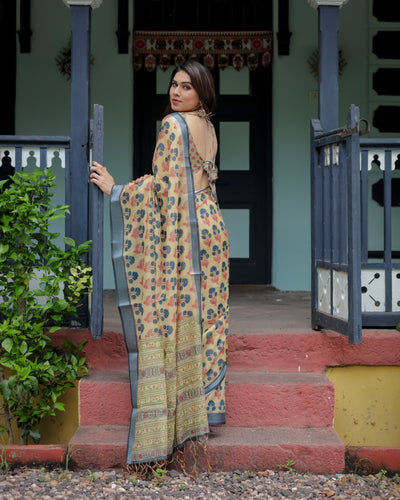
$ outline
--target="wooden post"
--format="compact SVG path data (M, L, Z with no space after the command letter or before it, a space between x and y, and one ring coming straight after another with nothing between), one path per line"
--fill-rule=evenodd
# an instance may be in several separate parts
M66 176L66 202L70 207L70 215L66 221L66 235L74 239L77 245L89 239L88 225L89 161L90 135L90 45L91 9L99 6L102 0L63 0L70 7L71 19L71 99L70 132L71 142L70 165L69 171ZM72 321L72 326L88 327L89 319L87 301L78 308L79 317Z
M339 8L330 6L320 6L318 10L319 18L319 117L324 130L330 130L338 127L339 90L338 77L338 54Z
M338 69L339 46L338 43L339 21L339 8L349 0L309 0L309 2L314 8L318 8L319 24L319 118L324 131L331 130L338 127L339 98Z

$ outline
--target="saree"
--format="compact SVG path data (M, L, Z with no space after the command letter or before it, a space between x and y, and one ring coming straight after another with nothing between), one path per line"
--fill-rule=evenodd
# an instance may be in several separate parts
M170 458L176 450L190 440L202 439L209 431L209 425L225 423L225 385L228 321L228 267L229 247L226 231L216 200L207 190L195 195L188 144L189 138L187 124L180 114L174 113L164 118L158 138L153 159L153 173L124 186L114 185L111 192L111 233L112 255L118 302L128 356L132 408L127 447L127 464L157 461Z

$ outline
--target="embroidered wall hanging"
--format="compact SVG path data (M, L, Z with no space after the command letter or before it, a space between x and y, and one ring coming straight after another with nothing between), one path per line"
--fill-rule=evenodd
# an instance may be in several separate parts
M238 72L246 64L252 71L260 65L265 67L270 64L272 51L272 31L212 32L196 31L192 32L172 31L153 32L147 31L135 31L133 35L133 64L135 70L139 70L143 67L148 71L153 71L157 65L165 72L173 64L179 67L187 58L199 60L211 70L217 65L220 69L224 69L231 64Z

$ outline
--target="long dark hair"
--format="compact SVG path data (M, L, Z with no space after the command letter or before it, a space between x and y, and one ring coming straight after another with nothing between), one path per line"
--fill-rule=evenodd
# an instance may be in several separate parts
M190 77L192 85L198 94L203 107L206 113L212 113L215 111L216 103L216 95L213 77L207 67L194 60L189 59L182 64L182 65L175 68L171 75L167 93L168 97L168 103L165 110L165 115L173 112L170 104L169 93L173 80L177 72L182 71L186 72Z

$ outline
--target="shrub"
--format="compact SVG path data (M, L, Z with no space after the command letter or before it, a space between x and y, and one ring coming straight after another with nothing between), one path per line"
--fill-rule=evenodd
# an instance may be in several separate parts
M0 182L0 271L0 391L3 398L3 410L10 443L14 442L11 423L14 418L21 432L21 444L27 444L29 436L38 444L40 437L37 427L41 419L47 415L55 415L56 410L64 410L63 404L58 400L67 387L73 386L87 371L82 343L78 345L66 341L60 348L51 343L48 334L57 331L71 316L76 315L77 304L91 289L91 270L82 257L89 251L90 241L76 247L72 239L64 237L65 250L58 247L54 242L60 235L49 230L49 222L64 217L69 212L66 205L52 205L51 200L55 177L49 169L44 172L37 170L32 173L19 173L12 176L10 184L5 188L5 181Z

